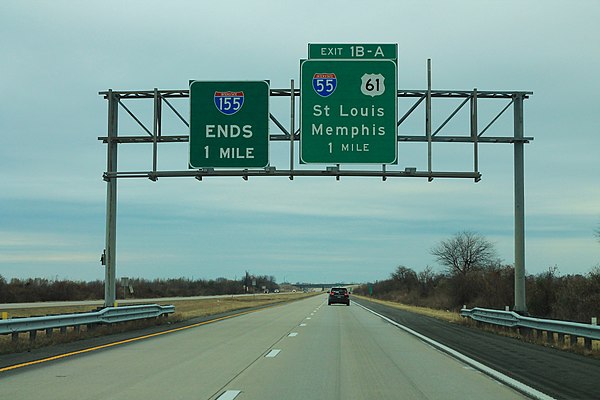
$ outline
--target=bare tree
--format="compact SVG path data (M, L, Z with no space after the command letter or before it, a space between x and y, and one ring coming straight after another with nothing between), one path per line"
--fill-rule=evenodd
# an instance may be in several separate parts
M417 275L415 271L407 267L400 265L396 269L391 275L392 279L408 290L412 289L418 285L418 279Z
M447 268L452 275L465 275L471 271L480 268L485 267L491 264L497 259L494 245L484 237L476 233L468 231L463 231L456 234L451 239L443 240L429 252L436 257L437 261Z

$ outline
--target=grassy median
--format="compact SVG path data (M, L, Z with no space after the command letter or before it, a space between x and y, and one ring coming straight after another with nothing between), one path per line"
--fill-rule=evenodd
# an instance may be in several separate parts
M29 333L21 333L17 341L13 341L10 335L0 335L0 354L12 353L26 351L36 348L49 346L118 333L142 329L158 325L168 324L239 310L292 301L314 295L310 293L293 293L291 294L275 294L238 297L234 296L215 299L180 300L164 302L158 301L157 304L163 305L174 304L176 312L167 318L133 321L110 326L101 325L89 330L83 325L79 330L69 327L66 333L60 333L56 329L48 336L45 331L39 331L34 341L30 340ZM9 317L25 317L86 312L95 311L98 306L69 306L67 307L47 307L16 309L10 310Z

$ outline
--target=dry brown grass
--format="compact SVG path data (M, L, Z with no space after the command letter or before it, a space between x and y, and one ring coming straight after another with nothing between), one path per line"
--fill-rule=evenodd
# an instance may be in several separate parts
M462 322L463 318L458 313L450 311L415 306L389 301L380 300L356 295L353 296L367 300L385 305L395 308L419 314L428 316L443 320L454 323L458 323Z
M55 307L39 307L33 308L13 309L7 310L9 318L20 317L44 316L48 315L59 314L78 313L94 311L99 307L97 306L92 306L89 305L85 306L77 306Z

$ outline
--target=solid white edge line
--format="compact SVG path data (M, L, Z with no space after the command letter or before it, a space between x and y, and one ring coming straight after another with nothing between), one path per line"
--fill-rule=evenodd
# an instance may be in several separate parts
M428 344L448 354L466 364L476 369L498 381L536 400L556 400L556 399L522 383L477 361L430 338L421 334L382 315L362 305L355 302L357 305L397 327L418 338Z
M236 398L241 392L240 390L226 390L222 395L217 398L217 400L232 400Z

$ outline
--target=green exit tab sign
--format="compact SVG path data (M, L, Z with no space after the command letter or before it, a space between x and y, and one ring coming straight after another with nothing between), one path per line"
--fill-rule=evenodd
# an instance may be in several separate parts
M384 59L397 61L398 49L397 44L322 44L316 44L312 43L308 45L309 59Z

